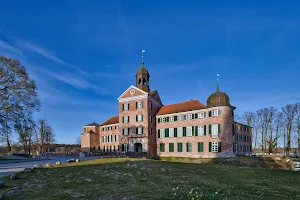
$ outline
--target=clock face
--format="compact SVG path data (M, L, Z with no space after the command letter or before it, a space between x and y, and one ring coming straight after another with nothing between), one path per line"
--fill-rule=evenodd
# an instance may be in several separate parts
M135 90L133 88L131 91L130 89L130 93L132 96L135 92Z

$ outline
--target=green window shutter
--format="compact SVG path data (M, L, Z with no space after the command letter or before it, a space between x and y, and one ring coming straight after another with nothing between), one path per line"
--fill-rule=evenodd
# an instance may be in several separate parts
M174 152L174 143L169 143L169 152Z
M195 128L196 127L192 126L192 136L195 136Z
M138 120L138 115L136 115L136 123Z
M205 143L201 142L201 152L204 152L204 144Z
M211 117L211 111L209 111L209 117Z
M130 104L128 102L128 110L130 110Z
M198 136L198 126L195 126L194 128L195 132L195 136Z
M183 127L183 136L186 136L186 127Z
M211 131L212 127L213 126L209 125L209 134L213 133L212 132L212 129Z
M189 152L189 143L186 143L186 152Z
M198 152L202 152L200 150L200 142L198 142Z
M199 113L196 113L195 116L195 118L198 118L199 116L198 117Z
M234 123L233 125L232 123L232 132L233 136L235 133Z
M177 121L177 116L174 116L174 121Z
M136 102L136 110L138 107L138 102Z
M195 114L192 114L192 119L195 119Z
M128 120L128 124L130 121L130 120L129 116L127 116Z
M124 104L122 104L122 110L124 110Z
M165 131L165 136L166 138L169 137L169 128L166 128Z
M204 135L206 135L206 127L208 126L204 125Z
M221 142L218 142L218 152L221 152Z
M141 115L141 119L143 122L143 115Z
M177 143L177 148L178 152L182 152L182 143Z
M169 122L169 117L166 117L165 120L165 122Z
M158 129L158 138L160 138L160 129Z
M221 133L221 126L222 125L218 124L218 133Z
M122 116L122 123L124 123L124 116Z
M212 144L213 143L209 142L209 152L212 152Z
M164 143L160 143L160 151L163 152L165 151L165 147Z
M159 117L158 119L158 123L160 123L161 119Z
M203 146L204 148L203 143L204 142L198 142L198 152L203 152L204 151Z
M177 137L177 128L174 128L174 137Z

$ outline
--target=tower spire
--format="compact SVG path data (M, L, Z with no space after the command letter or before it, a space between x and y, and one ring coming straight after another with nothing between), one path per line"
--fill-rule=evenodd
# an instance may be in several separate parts
M142 50L142 67L144 67L144 56L145 50Z
M219 78L218 77L220 77L220 74L217 74L217 78L216 80L217 84L216 87L216 91L219 92L220 91L219 88L219 83L218 85L219 81Z

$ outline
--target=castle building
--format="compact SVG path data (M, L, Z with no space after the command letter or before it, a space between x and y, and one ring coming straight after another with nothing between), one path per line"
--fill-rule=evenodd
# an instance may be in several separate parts
M81 148L83 152L142 152L147 153L147 157L165 156L203 158L208 157L229 157L237 155L250 155L252 150L252 128L243 124L234 121L234 111L236 108L230 104L230 97L225 93L220 91L218 85L215 92L209 96L205 105L197 100L191 100L179 103L167 105L163 105L157 90L150 90L150 75L143 62L136 74L136 86L131 85L128 89L123 92L118 99L119 115L110 118L102 124L92 123L83 127L83 132L81 135Z

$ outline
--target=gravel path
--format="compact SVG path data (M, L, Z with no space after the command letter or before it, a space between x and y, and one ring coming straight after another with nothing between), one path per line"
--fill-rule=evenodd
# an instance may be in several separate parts
M21 171L25 168L31 168L36 164L40 164L45 165L46 163L55 164L56 161L60 161L61 162L66 163L68 159L75 158L73 157L51 157L50 160L37 161L27 162L16 163L0 164L0 178L6 176L7 176L16 172L20 172ZM89 156L91 157L80 158L80 160L87 160L100 158L96 156Z

